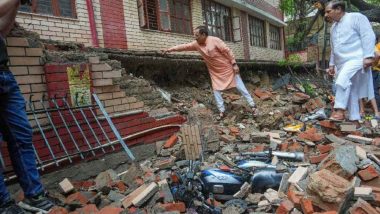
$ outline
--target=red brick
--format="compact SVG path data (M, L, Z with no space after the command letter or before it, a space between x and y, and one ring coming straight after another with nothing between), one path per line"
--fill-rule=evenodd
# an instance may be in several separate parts
M294 192L293 190L289 189L288 192L287 197L288 195L288 198L295 206L300 205L301 197Z
M367 202L360 198L359 198L355 204L350 208L349 213L352 214L378 214L379 212Z
M304 214L310 214L314 213L313 205L311 200L309 199L304 198L300 200L301 204L301 207Z
M93 214L99 212L99 211L96 206L95 204L89 204L87 205L82 208L78 209L78 211L82 214Z
M81 205L85 205L89 202L88 198L79 192L75 193L74 193L70 195L66 198L65 204L78 203L83 204Z
M375 168L372 165L370 166L365 169L359 171L358 174L361 179L365 181L368 181L373 179L379 176L379 175Z
M112 185L112 186L117 188L119 191L123 193L124 192L127 190L127 187L123 181L116 181L118 182L114 182Z
M289 200L285 200L281 202L279 207L277 208L276 213L277 214L286 214L290 213L290 212L294 207L294 203Z
M186 207L184 203L182 202L177 202L175 203L170 203L160 204L162 205L159 205L167 211L178 211L182 213L182 212L186 212Z
M321 154L327 153L334 149L334 147L329 144L325 145L319 144L321 145L317 145L317 148Z
M262 100L266 100L270 99L270 98L272 95L273 94L269 92L261 89L259 88L257 88L254 92L254 94Z
M288 147L288 151L293 152L302 152L304 150L302 145L298 142L293 142L291 143L290 143Z
M327 120L323 120L325 121L321 121L319 122L321 126L325 128L337 130L338 128L334 122Z
M163 147L167 149L168 148L170 148L175 145L178 139L179 138L175 135L172 135L166 142Z
M74 184L75 189L80 189L87 190L91 187L95 186L95 182L93 181L72 181L73 186Z
M313 214L339 214L335 211L327 211L325 212L316 212Z
M281 144L280 145L280 150L283 151L287 151L289 145L290 144L286 142Z
M51 214L68 214L68 212L65 208L56 206L48 213Z
M323 139L323 135L318 133L317 134L317 130L316 128L312 128L310 129L309 129L304 132L298 134L298 136L299 138L309 140L315 142L321 141Z
M125 209L114 207L107 206L103 208L96 214L118 214L122 212Z
M236 127L231 127L229 128L231 132L231 133L236 134L238 135L239 133L239 129Z
M265 147L264 145L256 145L255 147L250 150L253 152L260 152L264 151Z
M327 153L318 155L314 156L311 156L309 157L310 163L315 164L322 162L329 154Z
M374 138L372 144L379 147L380 145L380 138Z

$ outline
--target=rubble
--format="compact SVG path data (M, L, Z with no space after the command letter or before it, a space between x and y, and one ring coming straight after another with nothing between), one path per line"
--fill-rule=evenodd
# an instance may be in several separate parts
M196 99L187 94L165 88L165 92L169 94L172 102L167 107L187 114L187 121L179 132L153 144L154 155L144 160L130 164L127 169L120 172L111 169L100 173L92 180L80 181L66 179L59 183L60 192L56 195L62 202L61 206L54 209L53 213L172 213L275 213L279 214L318 213L330 214L345 213L378 213L380 208L380 153L377 146L380 145L376 122L368 121L364 125L367 130L357 128L351 123L340 124L327 120L331 103L325 103L325 97L328 93L316 87L317 96L311 96L301 91L302 84L292 84L290 82L274 91L269 88L258 88L250 89L261 113L255 119L249 111L249 107L245 101L232 90L222 94L226 102L227 116L221 120L217 120L213 111L215 107L209 92L193 87L191 95L197 94ZM201 83L192 82L197 86Z

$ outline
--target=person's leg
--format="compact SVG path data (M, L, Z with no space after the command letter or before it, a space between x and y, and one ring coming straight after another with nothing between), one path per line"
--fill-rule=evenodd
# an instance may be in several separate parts
M336 91L334 105L334 111L331 116L330 119L337 120L344 120L344 113L347 108L348 103L350 96L351 87L347 87L345 90L342 86L336 85ZM356 101L358 105L358 98Z
M12 74L8 72L7 79L8 93L6 94L7 98L5 102L1 104L3 109L0 116L1 120L2 132L4 136L4 140L8 143L8 148L15 173L18 177L19 182L24 192L25 196L30 197L38 194L44 191L42 186L37 168L33 145L32 144L32 129L27 118L25 107L25 101L15 80Z
M22 187L25 197L24 201L18 204L25 209L38 212L46 213L55 205L45 196L45 192L41 182L38 170L37 170L35 153L32 141L32 130L27 117L25 107L25 101L20 91L19 87L12 74L8 71L6 80L8 92L6 94L6 101L1 104L3 110L0 115L1 121L1 130L4 136L4 140L8 142L8 148L13 167L21 187Z
M376 102L376 99L374 98L370 100L372 108L376 117L380 117L380 112L379 114L378 106Z
M378 108L380 105L380 71L372 71L373 81L374 90L375 96L375 100L377 104Z
M246 88L240 76L241 75L236 75L235 78L236 83L236 87L240 93L244 96L248 103L251 107L255 107L255 105L254 101L252 97Z
M11 200L11 196L6 187L4 180L3 172L4 172L3 166L0 166L0 206L2 206L4 205ZM5 104L7 100L6 91L7 93L7 87L4 83L4 78L5 78L4 74L0 71L0 114L5 111ZM1 120L1 116L0 119L0 142L3 142L3 133L2 135L3 127L3 123Z
M363 118L365 115L365 107L364 102L365 102L363 98L361 99L359 99L359 106L360 110L360 114Z
M217 106L218 109L220 113L224 113L225 111L224 103L223 98L221 92L222 91L213 90L215 91L213 91Z
M347 109L348 111L349 116L349 120L354 121L359 121L361 118L360 113L359 102L358 104L359 97L356 89L356 85L354 83L351 87L350 96Z

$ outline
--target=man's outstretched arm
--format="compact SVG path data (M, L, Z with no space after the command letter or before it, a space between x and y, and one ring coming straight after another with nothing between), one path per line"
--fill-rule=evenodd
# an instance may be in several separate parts
M1 0L0 3L0 34L3 36L7 35L11 29L12 29L20 2L20 0Z
M192 42L190 43L178 45L167 49L165 49L161 51L165 54L171 52L189 51L196 51L196 45L195 43L197 42Z

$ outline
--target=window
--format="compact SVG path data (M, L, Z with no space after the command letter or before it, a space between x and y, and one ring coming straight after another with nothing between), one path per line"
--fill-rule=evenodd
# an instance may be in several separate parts
M270 25L270 48L273 49L281 50L280 35L280 28L272 25Z
M32 6L21 5L20 10L21 11L48 15L64 17L76 18L76 13L75 0L32 0Z
M186 34L192 34L191 18L190 7L190 0L137 0L137 4L138 8L139 16L140 27L148 29L157 30L167 31Z
M250 41L250 45L253 46L262 47L266 47L266 38L265 27L265 23L264 21L251 16L249 16L249 23Z
M209 0L202 0L203 16L204 21L204 25L207 27L210 35L218 37L226 41L232 41L232 21L231 12L230 8L229 8L225 6Z

